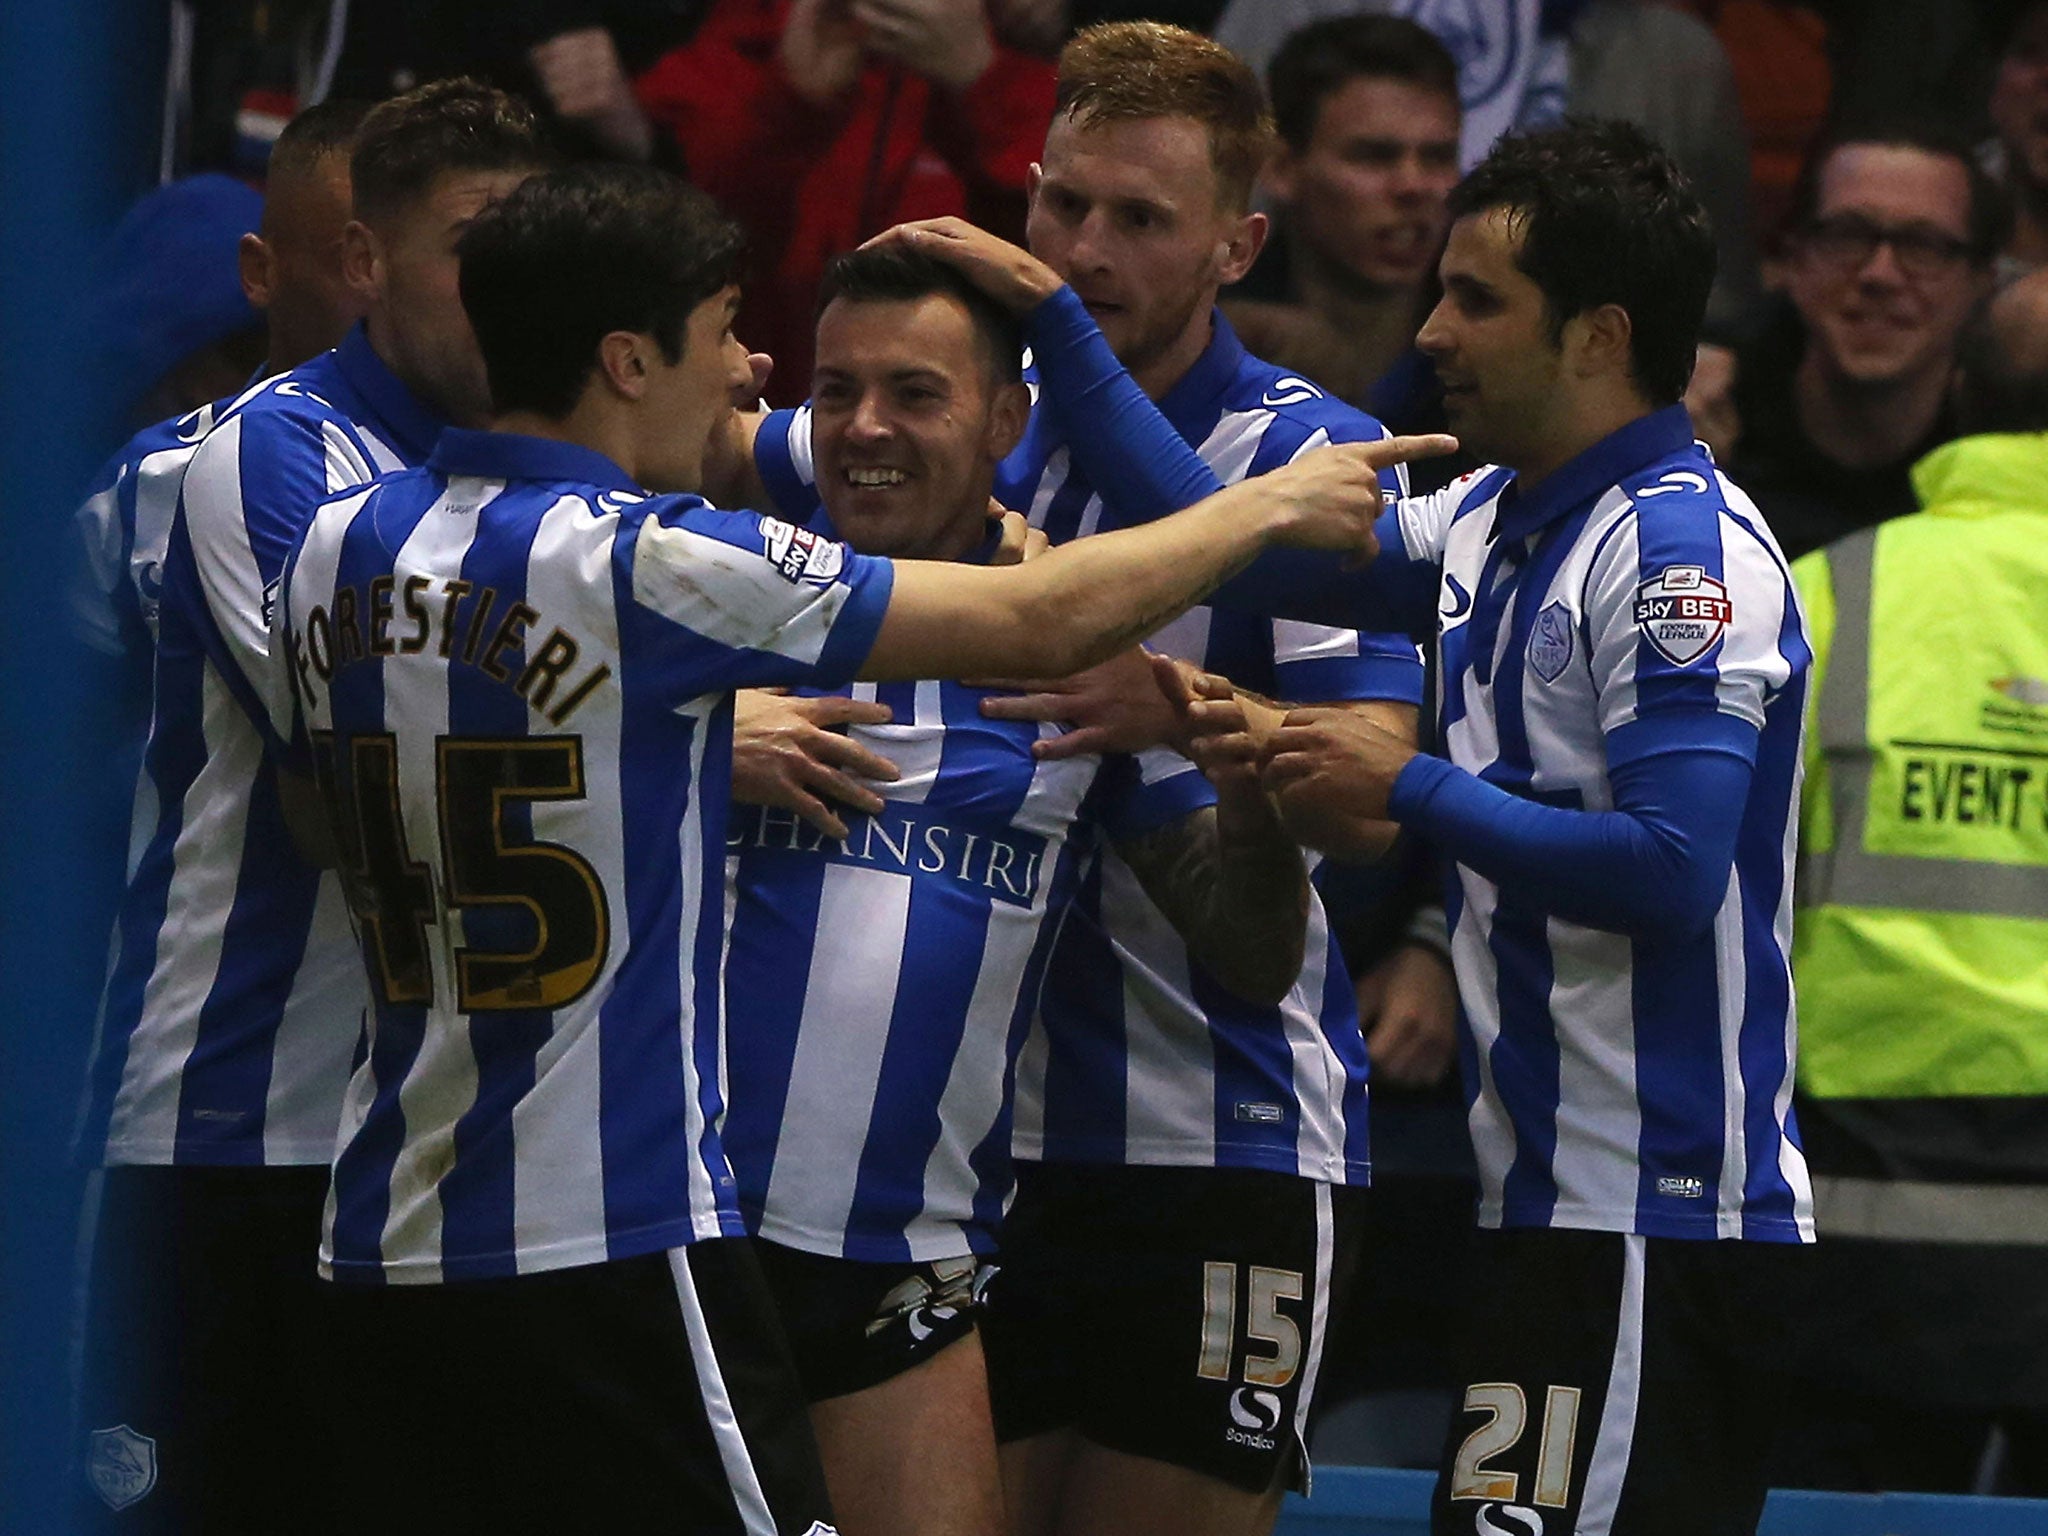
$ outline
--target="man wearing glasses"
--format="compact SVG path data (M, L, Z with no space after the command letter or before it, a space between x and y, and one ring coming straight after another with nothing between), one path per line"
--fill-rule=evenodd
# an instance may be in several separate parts
M1902 122L1840 131L1817 145L1797 187L1786 284L1791 309L1744 354L1735 396L1743 433L1730 472L1762 509L1789 558L1861 528L1915 509L1907 468L1931 448L1955 435L1947 399L1957 338L1971 309L1986 294L2008 217L1999 192L1977 165L1967 141L1918 122Z

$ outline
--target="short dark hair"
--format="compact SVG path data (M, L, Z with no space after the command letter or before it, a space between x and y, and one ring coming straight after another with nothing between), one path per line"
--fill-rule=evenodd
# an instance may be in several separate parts
M1795 181L1788 215L1788 232L1796 234L1810 226L1818 215L1821 180L1829 160L1841 149L1861 145L1904 148L1955 161L1965 170L1968 187L1967 240L1971 263L1985 267L2004 245L2010 233L2011 211L2005 192L1983 167L1971 137L1941 117L1909 111L1896 114L1852 118L1830 128L1812 144Z
M267 161L266 175L272 177L301 174L320 160L333 155L352 155L362 126L373 105L366 101L343 98L332 98L304 108L289 120L274 141Z
M936 294L950 295L966 308L992 379L999 384L1020 382L1022 375L1023 328L1019 320L950 264L920 252L893 245L854 250L833 259L822 278L818 306L820 317L831 303L842 299L850 303L911 302Z
M459 241L461 299L475 333L497 411L530 410L559 421L573 410L597 361L601 338L615 330L651 334L671 365L681 359L690 312L735 281L743 242L739 228L709 197L668 172L644 166L590 163L533 176L478 216Z
M1064 46L1058 58L1055 115L1068 117L1076 127L1177 116L1192 118L1206 129L1220 206L1238 213L1248 208L1253 185L1271 153L1275 136L1261 86L1252 68L1236 54L1207 36L1156 21L1106 22L1082 29Z
M1406 17L1372 14L1333 17L1298 28L1285 39L1269 64L1266 77L1275 125L1282 139L1297 153L1308 147L1324 102L1351 80L1361 77L1402 81L1446 97L1454 107L1460 104L1457 64L1442 42L1429 29Z
M2048 367L2024 362L2016 338L1999 325L1994 312L2000 295L1992 295L1979 305L1957 341L1955 407L1958 428L1963 434L2048 432Z
M1618 120L1569 118L1557 128L1504 137L1450 194L1448 208L1454 220L1496 208L1507 209L1521 236L1515 265L1543 291L1554 343L1570 318L1604 304L1618 304L1631 318L1631 377L1644 398L1659 406L1679 401L1692 374L1698 338L1716 269L1716 248L1707 212L1674 161L1637 126Z
M375 105L363 119L350 162L355 215L368 223L391 215L427 192L436 179L446 174L541 170L554 166L558 158L532 108L515 97L470 77L437 80Z

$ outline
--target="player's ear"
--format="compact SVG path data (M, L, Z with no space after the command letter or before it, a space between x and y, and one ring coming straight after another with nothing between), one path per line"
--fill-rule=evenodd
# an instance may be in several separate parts
M1234 284L1248 273L1264 246L1269 230L1268 216L1261 212L1251 212L1231 220L1219 254L1218 277L1222 285Z
M619 397L637 401L644 395L649 371L645 354L650 339L628 330L606 333L599 343L599 371L608 387Z
M1564 340L1571 355L1567 362L1581 378L1609 374L1632 377L1632 323L1627 311L1617 304L1608 303L1591 307L1567 322Z
M269 307L275 280L275 256L268 244L255 232L242 234L238 243L237 254L239 279L245 297L253 308L263 310Z
M374 230L359 220L351 220L344 227L342 237L342 272L347 285L365 307L374 304L380 299L384 275L385 256L381 240Z
M1026 191L1027 195L1027 208L1036 203L1043 178L1042 165L1038 162L1032 162L1027 169Z
M998 460L1008 456L1021 442L1028 423L1031 403L1028 389L1021 382L1000 384L993 399L989 419L989 431L987 447L991 457Z

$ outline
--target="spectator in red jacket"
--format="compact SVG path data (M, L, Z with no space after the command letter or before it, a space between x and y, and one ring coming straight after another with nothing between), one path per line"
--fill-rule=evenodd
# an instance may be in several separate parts
M1050 64L1014 51L994 39L982 0L716 0L691 42L667 54L637 82L640 100L655 123L677 137L691 176L743 222L753 243L755 267L739 327L750 346L770 351L777 362L768 393L776 403L796 403L808 393L817 284L830 257L899 222L952 213L1021 240L1026 175L1053 113L1054 75Z

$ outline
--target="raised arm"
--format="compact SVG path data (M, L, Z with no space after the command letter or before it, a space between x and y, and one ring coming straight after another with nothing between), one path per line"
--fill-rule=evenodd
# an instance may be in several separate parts
M881 680L989 674L1062 675L1108 658L1192 606L1270 545L1281 544L1369 558L1375 548L1371 524L1380 506L1378 471L1393 463L1451 449L1451 439L1404 438L1322 448L1253 483L1232 487L1158 523L1080 540L1021 565L998 569L905 561L895 562L894 589L882 626L860 675Z
M1040 403L1065 425L1068 450L1102 495L1104 530L1150 522L1211 494L1221 485L1213 471L1175 431L1117 360L1076 294L1031 254L961 220L948 218L898 226L870 243L898 242L953 264L985 291L1023 317L1040 381ZM1389 512L1379 531L1385 557L1367 571L1309 550L1273 550L1222 586L1209 598L1213 605L1257 614L1367 630L1415 633L1433 629L1435 580L1415 581L1395 517Z

